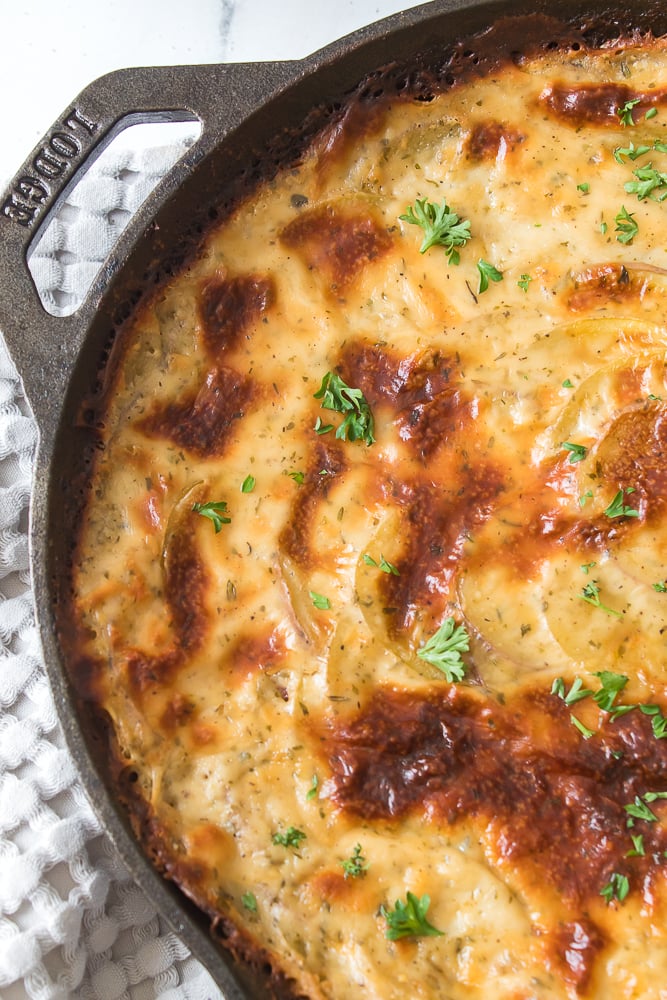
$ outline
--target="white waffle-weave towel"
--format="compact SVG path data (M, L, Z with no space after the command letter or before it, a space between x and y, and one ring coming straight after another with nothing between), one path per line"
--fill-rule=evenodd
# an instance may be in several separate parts
M38 432L23 398L20 381L4 346L0 342L0 996L5 1000L65 1000L72 997L90 1000L221 1000L221 995L208 974L158 916L154 906L132 880L94 816L61 735L56 711L41 661L30 590L27 531L31 465ZM129 129L106 151L71 194L31 257L30 268L47 310L59 316L75 311L110 247L137 207L192 140L192 126L182 128L165 142L164 132L156 135L157 126L142 126L141 134Z

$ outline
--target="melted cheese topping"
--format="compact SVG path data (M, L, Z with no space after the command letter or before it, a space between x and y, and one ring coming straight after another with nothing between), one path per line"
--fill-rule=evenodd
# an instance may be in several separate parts
M295 167L263 186L207 239L196 262L157 294L135 319L115 380L80 540L73 601L96 697L113 720L118 744L170 852L172 874L206 910L227 915L311 998L560 1000L572 996L658 999L667 977L666 893L667 803L667 751L658 726L666 710L667 542L667 298L664 181L644 198L628 187L640 167L667 172L667 61L662 45L526 59L422 101L404 99L375 110L361 130L334 129ZM400 218L417 198L448 204L472 230L456 266L440 246L420 255L421 230ZM363 392L374 416L374 444L335 437L342 415L322 408L315 395L329 370ZM455 684L417 652L449 616L470 635L463 680ZM441 934L389 940L387 915L409 893L430 899L427 919ZM642 705L617 718L592 698L562 699L576 682L597 693L603 670L627 678L612 705ZM220 531L192 507L209 502L227 503ZM491 263L503 277L480 290L479 260ZM357 849L367 866L356 878L342 867ZM602 890L625 880L627 897L608 900ZM635 125L623 125L617 112L628 100ZM608 508L620 491L625 512L613 517ZM615 149L649 146L635 161ZM639 798L653 818L628 813Z

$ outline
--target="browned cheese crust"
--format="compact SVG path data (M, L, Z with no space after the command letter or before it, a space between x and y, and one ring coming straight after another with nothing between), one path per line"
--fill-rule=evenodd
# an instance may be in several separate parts
M137 827L158 846L164 869L234 938L237 951L262 956L310 1000L565 1000L659 1000L667 988L667 673L667 255L667 50L652 41L514 60L416 101L407 93L364 110L353 103L293 166L260 187L206 238L195 260L140 309L125 333L81 530L73 579L73 621L80 686L111 721L119 764L135 776ZM424 232L408 218L418 201L454 211L469 228L451 257L443 244L419 253ZM351 389L351 411L328 408L318 391L329 372Z

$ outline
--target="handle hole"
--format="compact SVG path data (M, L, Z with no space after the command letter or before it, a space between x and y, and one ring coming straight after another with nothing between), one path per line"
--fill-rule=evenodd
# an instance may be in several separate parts
M72 315L79 308L105 260L122 232L140 206L171 168L197 139L201 132L201 123L195 120L129 124L104 149L58 205L42 233L30 249L28 266L42 305L47 313L60 317Z

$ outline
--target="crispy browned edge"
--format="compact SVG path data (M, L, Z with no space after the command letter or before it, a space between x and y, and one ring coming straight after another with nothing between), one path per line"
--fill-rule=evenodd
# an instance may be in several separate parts
M216 205L208 209L209 229L216 228L261 184L283 167L298 163L324 132L343 120L350 111L359 109L361 115L347 115L357 130L360 121L374 121L368 108L401 100L430 100L436 94L462 85L508 63L549 50L581 50L651 41L652 35L639 29L611 38L607 12L603 12L578 24L540 14L502 18L481 34L461 39L448 49L417 56L411 65L394 64L375 70L362 80L353 92L333 97L326 105L318 106L298 129L275 136L256 155L253 169L239 175L220 195ZM80 627L74 612L71 578L59 591L66 596L56 606L56 629L73 687L79 722L99 771L128 820L149 861L167 879L174 883L205 916L213 938L230 957L240 979L252 990L257 982L274 1000L309 1000L263 946L235 923L230 914L210 906L198 881L198 873L178 851L140 793L136 774L123 758L107 713L96 702L91 666L81 654ZM89 397L81 405L80 422L90 429L102 426L135 314L159 294L161 285L173 279L197 253L207 234L200 225L196 234L185 234L174 257L165 247L165 267L158 268L142 298L118 323ZM81 473L76 492L85 497L94 478L99 440L93 441L81 464ZM72 565L76 564L79 539L72 539ZM82 515L86 506L85 498L78 506Z

